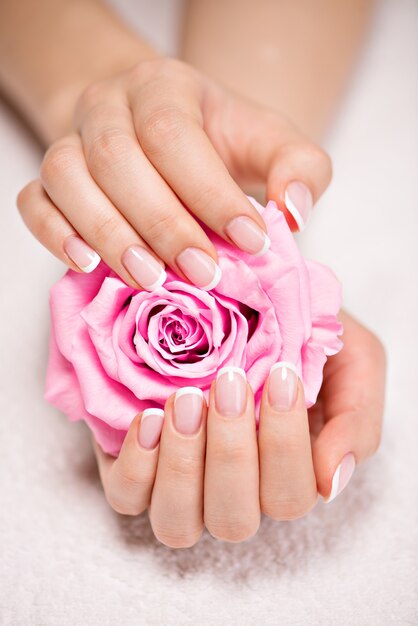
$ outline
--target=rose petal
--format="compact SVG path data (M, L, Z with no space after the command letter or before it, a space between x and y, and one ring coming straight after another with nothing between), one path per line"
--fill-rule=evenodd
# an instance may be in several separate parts
M50 301L51 323L55 331L56 342L62 354L69 360L72 348L72 338L81 310L90 303L100 289L104 279L109 273L109 268L103 263L100 264L93 273L87 274L82 274L69 270L66 273L51 289L50 294Z

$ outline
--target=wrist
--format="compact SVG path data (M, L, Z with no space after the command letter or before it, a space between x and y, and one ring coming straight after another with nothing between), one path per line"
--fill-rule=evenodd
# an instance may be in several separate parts
M0 2L0 89L19 110L41 140L46 145L71 130L74 107L80 95L89 84L102 80L125 70L142 60L159 56L155 51L123 22L119 18L103 0L20 0L16 2Z

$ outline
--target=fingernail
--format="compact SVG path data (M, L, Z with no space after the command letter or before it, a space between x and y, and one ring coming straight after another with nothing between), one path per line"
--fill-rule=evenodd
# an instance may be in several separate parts
M355 458L352 453L347 453L343 458L341 462L338 466L333 476L331 490L329 497L324 501L328 503L335 499L342 491L346 487L352 476L354 472L356 464Z
M176 392L174 404L174 426L179 433L186 435L190 435L194 434L199 430L202 418L203 396L201 389L194 387L185 387L180 389Z
M291 363L283 361L273 365L270 371L268 386L268 398L270 406L276 411L288 411L293 407L296 401L297 393L298 376L295 366Z
M230 221L227 225L225 230L228 235L239 248L255 256L260 256L264 254L270 246L271 242L267 235L251 218L244 216L239 216Z
M144 248L140 246L132 246L123 254L122 259L123 264L132 276L136 282L146 290L151 291L163 285L167 277L165 270L155 258Z
M186 248L177 256L176 261L180 268L191 282L202 289L208 291L214 288L219 282L221 278L221 269L210 256L201 250L196 248Z
M154 408L144 409L138 433L138 441L141 446L146 449L151 449L155 448L159 441L164 420L164 412L162 409Z
M88 273L92 272L99 264L102 258L87 244L77 235L71 235L64 240L64 248L65 252L68 256L83 272Z
M297 224L299 231L302 231L305 227L313 207L313 198L310 190L303 182L293 181L287 187L285 191L285 204L288 211L290 212Z
M230 417L239 416L243 411L246 405L247 393L247 388L245 371L238 367L229 366L220 369L217 375L215 391L215 403L217 411L222 415Z

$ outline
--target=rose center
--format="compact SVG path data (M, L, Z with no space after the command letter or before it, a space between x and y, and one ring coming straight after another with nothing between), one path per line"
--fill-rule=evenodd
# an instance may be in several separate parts
M158 306L151 311L148 320L148 324L157 330L157 340L160 352L163 357L169 360L194 362L204 357L210 350L210 344L206 333L199 320L193 315L182 309L169 306L163 307Z

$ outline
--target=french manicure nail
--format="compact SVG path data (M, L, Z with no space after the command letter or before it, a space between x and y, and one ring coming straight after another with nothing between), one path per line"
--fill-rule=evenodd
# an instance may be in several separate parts
M298 181L294 181L289 183L285 191L284 199L287 210L290 212L297 224L299 231L302 231L305 227L313 207L313 200L311 190L303 183Z
M203 400L203 394L200 388L193 387L185 387L180 389L176 392L174 404L174 426L179 433L186 435L190 435L194 434L199 430L202 418Z
M164 410L157 408L144 409L139 428L138 437L138 441L141 446L146 449L151 449L155 448L159 441L164 420Z
M283 361L273 365L270 371L268 386L268 398L270 406L276 411L287 411L293 408L296 401L298 378L295 366L291 363Z
M191 282L202 289L208 291L214 288L219 282L221 278L221 269L209 255L197 248L190 247L185 249L177 256L176 261L180 268Z
M87 244L77 235L69 235L64 242L64 250L67 255L83 272L88 273L92 272L99 264L102 258Z
M246 216L240 216L231 220L226 227L226 233L239 248L255 256L261 256L267 251L270 246L271 242L266 233L250 218Z
M165 270L155 258L144 248L140 246L132 246L125 251L122 257L123 264L135 281L147 291L152 291L163 285L167 277Z
M246 405L247 395L247 387L245 371L239 367L230 366L219 369L217 376L215 390L215 403L217 411L223 416L234 417L239 416L243 411Z
M353 474L355 469L356 463L354 455L350 452L344 456L341 462L338 466L333 476L331 490L330 494L324 502L328 503L335 499L347 485Z

